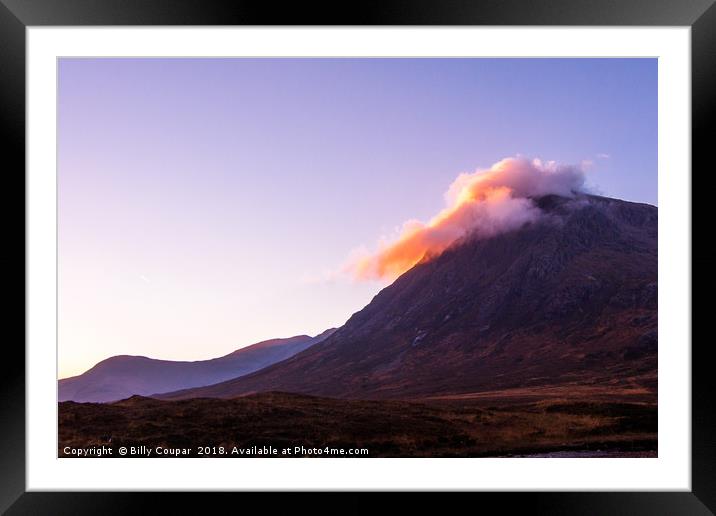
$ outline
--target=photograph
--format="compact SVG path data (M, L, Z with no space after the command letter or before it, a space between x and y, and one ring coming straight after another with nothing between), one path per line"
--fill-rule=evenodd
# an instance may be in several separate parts
M57 57L56 183L57 187L57 458L101 458L658 458L658 287L659 59L652 57L515 58L493 57L98 57Z
M413 0L360 4L357 9L308 3L280 6L248 1L0 0L0 124L3 128L8 212L19 198L24 240L5 253L11 283L24 272L24 296L10 305L9 321L23 324L24 339L8 338L0 378L0 514L107 515L157 513L200 514L208 507L244 507L261 497L262 512L361 513L381 508L390 493L400 493L403 512L440 512L450 494L509 513L659 516L716 514L713 375L698 293L714 289L695 235L709 218L699 170L713 147L716 29L716 0Z

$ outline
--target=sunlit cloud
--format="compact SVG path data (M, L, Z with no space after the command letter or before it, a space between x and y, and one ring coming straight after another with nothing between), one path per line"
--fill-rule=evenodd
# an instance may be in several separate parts
M426 223L416 220L407 220L395 239L382 238L374 252L361 247L351 254L343 271L358 280L393 280L422 260L437 256L454 243L468 235L477 238L485 238L518 228L539 218L542 214L532 199L551 194L570 197L584 189L585 176L584 171L590 165L584 162L579 165L560 165L553 161L544 162L538 159L530 160L519 157L503 159L488 169L460 174L449 187L445 195L446 207Z

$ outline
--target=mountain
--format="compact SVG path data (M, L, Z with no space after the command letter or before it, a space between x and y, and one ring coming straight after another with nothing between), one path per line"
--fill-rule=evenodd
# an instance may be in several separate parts
M320 342L332 334L336 330L330 329L314 337L303 335L287 338L268 340L239 349L225 356L209 360L191 362L158 360L140 356L115 356L100 362L81 375L65 379L59 380L59 401L98 402L114 401L127 398L133 395L146 395L208 385L245 375L290 357Z
M551 385L567 389L593 387L607 393L618 389L655 396L657 356L657 207L584 194L570 198L549 196L533 199L543 216L521 228L486 239L465 238L437 256L428 256L379 293L375 298L329 338L295 356L249 375L210 386L165 394L161 398L230 397L269 390L344 398L416 398L462 396L489 391L517 392Z

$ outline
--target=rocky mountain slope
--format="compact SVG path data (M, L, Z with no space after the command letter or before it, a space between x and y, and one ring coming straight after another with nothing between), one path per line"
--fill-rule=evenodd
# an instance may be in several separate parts
M534 200L544 214L538 221L488 239L464 239L438 256L425 258L384 290L329 338L290 358L249 375L214 385L166 394L163 398L230 397L264 391L279 391L346 398L412 398L448 396L485 391L546 386L595 385L655 394L657 356L657 207L580 193L574 198L547 196Z

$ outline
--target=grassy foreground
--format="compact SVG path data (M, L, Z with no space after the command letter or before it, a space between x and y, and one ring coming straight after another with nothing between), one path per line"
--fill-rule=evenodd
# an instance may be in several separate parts
M541 455L556 456L624 456L657 456L657 415L655 403L635 402L576 401L567 399L540 400L450 399L423 401L374 401L322 398L284 393L263 393L232 399L200 399L164 401L136 396L113 404L63 402L59 404L59 457L97 456L96 449L104 449L104 457L117 457L120 446L128 449L127 457L225 457L288 456L281 451L290 448L290 456L342 456L336 449L368 449L355 455L373 457L471 457Z

